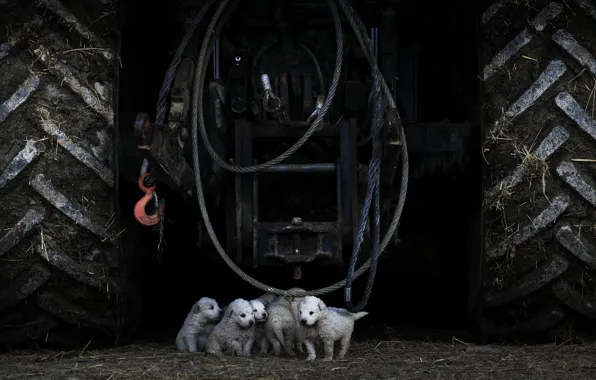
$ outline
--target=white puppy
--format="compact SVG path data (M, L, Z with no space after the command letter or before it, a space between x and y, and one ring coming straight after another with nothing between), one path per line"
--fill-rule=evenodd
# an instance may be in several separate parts
M368 314L368 312L351 313L345 309L331 307L327 307L321 299L311 296L307 296L300 302L299 309L299 314L301 329L301 334L308 351L307 361L313 361L316 357L314 345L318 336L320 337L324 345L325 355L324 361L329 361L333 359L334 342L339 341L339 352L337 358L343 360L348 350L355 322Z
M212 332L217 324L221 319L221 317L216 320L217 321L207 323L199 334L197 338L197 351L203 352L205 349L208 337Z
M181 352L196 352L199 338L204 332L205 328L209 329L209 324L219 319L221 312L217 302L213 298L203 297L193 305L191 310L187 315L182 327L178 333L175 341L177 349Z
M250 301L250 303L253 308L253 312L255 319L256 324L255 325L254 337L255 343L255 351L261 354L267 354L269 347L269 343L265 334L265 330L264 325L268 318L268 314L265 307L263 300L259 299L255 299Z
M282 345L289 356L295 356L293 349L297 324L292 308L291 297L280 297L268 306L269 317L265 323L265 334L270 343L273 345L274 353L278 357L281 353Z
M221 356L225 353L243 356L250 356L254 340L254 332L255 320L252 306L248 301L239 298L235 300L227 306L223 319L219 322L207 339L206 352L214 355Z
M304 353L302 346L302 336L299 329L300 324L299 321L299 304L305 297L292 297L290 300L291 310L296 324L294 340L295 347L300 353ZM305 291L303 288L294 287L289 289L289 291Z

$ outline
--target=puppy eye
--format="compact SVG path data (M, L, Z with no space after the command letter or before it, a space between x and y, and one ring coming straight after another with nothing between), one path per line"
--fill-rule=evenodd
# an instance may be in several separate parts
M246 314L241 314L241 318L245 318L246 316Z
M309 314L312 315L315 313L312 311L311 310Z
M258 311L255 309L252 311L255 313Z
M214 308L214 307L212 304L210 307L210 310L213 310Z

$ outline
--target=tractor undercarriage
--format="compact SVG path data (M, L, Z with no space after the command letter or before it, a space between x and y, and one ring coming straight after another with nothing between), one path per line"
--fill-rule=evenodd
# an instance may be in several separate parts
M164 117L164 96L160 97L158 116L162 123L152 123L146 113L139 114L135 123L139 147L150 170L149 181L163 183L184 198L194 197L196 191L191 148L193 122L203 126L198 148L202 182L210 214L225 221L225 239L222 247L236 265L254 267L286 265L292 267L295 281L301 279L304 265L344 265L359 257L349 252L362 250L366 258L380 259L379 238L371 219L362 215L362 207L371 208L371 194L378 189L381 197L376 228L397 227L407 185L407 162L402 162L403 131L413 138L411 152L465 149L471 125L459 123L417 123L416 80L417 60L412 48L398 50L396 16L392 8L374 9L365 15L377 21L367 30L353 19L359 33L354 35L343 13L340 32L332 17L304 27L297 16L309 6L286 2L273 2L250 6L233 2L224 10L212 37L201 42L195 35L183 49L178 51L179 61L169 71L171 90L168 100L168 118ZM380 96L381 86L371 75L371 58L378 62L379 76L386 93ZM294 150L282 162L250 170L289 150ZM137 215L139 221L148 225L157 224L160 217L157 208L152 217ZM399 245L398 233L385 235L384 248ZM193 34L194 16L186 20L186 38ZM231 171L213 160L214 154L236 169ZM310 15L329 16L329 4ZM200 56L199 48L211 52L209 61ZM207 80L202 88L196 75L200 72ZM440 172L449 172L449 163L441 163ZM429 132L448 139L429 138ZM203 61L204 68L197 67L197 60ZM292 147L297 139L300 149ZM371 175L378 181L371 185ZM199 229L206 229L201 219Z

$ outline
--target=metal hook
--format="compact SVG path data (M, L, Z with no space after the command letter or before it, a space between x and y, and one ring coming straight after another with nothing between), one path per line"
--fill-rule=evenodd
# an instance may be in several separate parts
M138 222L146 226L152 226L159 223L164 211L164 204L159 204L151 215L147 215L145 210L150 201L155 197L155 201L157 201L157 197L155 194L156 183L149 187L146 187L144 181L150 174L146 172L141 175L138 182L138 186L145 194L136 204L134 208L134 215Z

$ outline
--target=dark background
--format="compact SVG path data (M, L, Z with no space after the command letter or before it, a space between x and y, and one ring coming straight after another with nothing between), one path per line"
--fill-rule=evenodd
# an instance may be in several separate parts
M160 262L156 251L157 234L133 220L133 205L141 196L136 183L141 163L132 133L133 120L138 112L148 112L153 118L160 84L181 36L181 24L184 8L178 3L150 7L138 0L130 0L125 4L121 48L122 69L120 75L119 112L119 155L118 160L121 221L125 230L123 248L127 274L127 312L135 338L159 341L165 339L172 340L193 303L202 296L216 297L221 306L238 297L249 299L263 293L238 278L225 264L212 261L207 252L196 247L197 235L196 220L201 217L195 199L186 204L169 192L165 186L159 187L159 195L166 198L165 248ZM481 201L480 126L471 129L466 150L455 155L467 158L452 170L442 170L439 174L411 176L399 234L401 242L380 265L372 297L367 309L371 314L360 321L357 337L382 338L388 335L412 338L431 336L450 337L450 331L466 329L470 326L468 300L477 287L474 275L480 255L480 205ZM466 2L452 1L412 1L393 6L398 14L398 43L400 47L413 46L419 51L418 84L418 122L468 122L478 126L478 90L475 18L475 8ZM287 288L296 285L310 290L344 279L346 268L307 268L303 269L303 281L293 282L291 268L247 270L258 279L273 286ZM430 154L413 150L410 154L410 173L428 173L453 158L443 153ZM322 298L330 305L343 307L343 292L338 291ZM356 282L356 298L360 297L366 275ZM351 32L347 23L343 30Z

